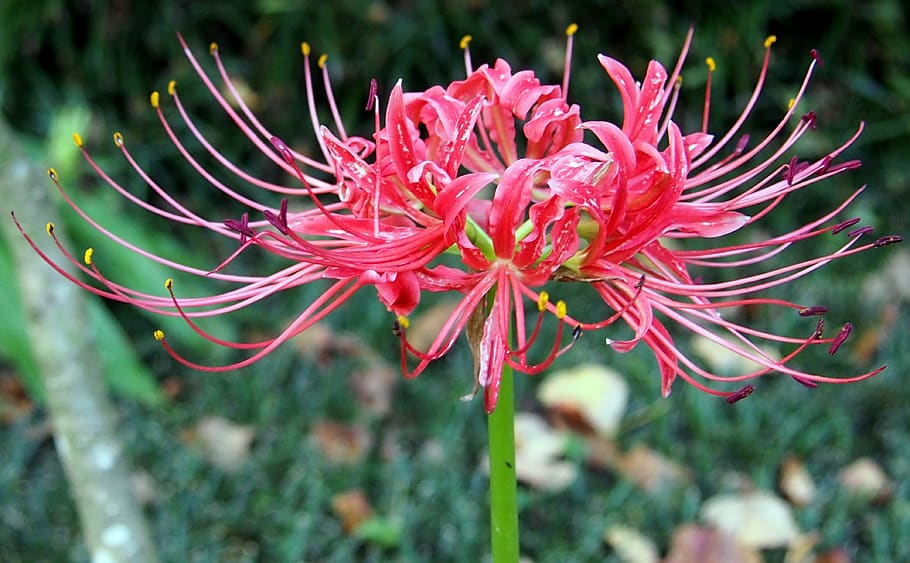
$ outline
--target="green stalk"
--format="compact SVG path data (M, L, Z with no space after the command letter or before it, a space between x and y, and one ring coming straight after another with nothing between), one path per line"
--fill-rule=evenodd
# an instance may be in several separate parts
M515 463L514 410L514 385L512 367L504 365L497 404L493 413L488 416L488 431L490 466L490 502L492 559L494 563L517 563L519 559L519 535L517 505L517 491Z

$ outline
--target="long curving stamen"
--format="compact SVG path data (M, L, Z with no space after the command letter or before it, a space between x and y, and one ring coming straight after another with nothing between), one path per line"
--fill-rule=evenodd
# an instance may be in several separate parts
M713 57L707 57L705 62L708 69L706 80L704 104L701 133L707 133L708 127L708 122L710 111L711 87L713 74L716 70L716 63Z
M574 44L574 36L578 29L578 25L576 23L572 23L565 29L566 37L565 60L562 87L562 96L563 100L567 100L570 80L571 61Z

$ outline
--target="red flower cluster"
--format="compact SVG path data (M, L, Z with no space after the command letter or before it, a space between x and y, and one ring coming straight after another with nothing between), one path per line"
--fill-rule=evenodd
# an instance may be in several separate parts
M94 293L158 313L183 317L199 334L222 345L253 351L246 359L226 366L201 366L182 357L156 332L171 356L196 370L221 371L247 366L322 319L364 286L374 286L382 303L396 316L395 331L401 341L402 371L412 378L450 350L460 333L466 332L475 352L477 384L484 389L486 411L494 410L504 364L526 373L541 372L582 333L623 321L633 332L629 340L606 340L613 349L624 353L644 341L659 363L664 396L677 377L733 403L751 393L751 384L732 392L715 390L699 380L742 382L772 372L787 374L804 384L857 381L879 373L883 368L842 380L791 368L790 361L810 345L828 345L833 354L849 333L849 323L834 338L823 337L821 320L805 338L771 334L723 318L720 310L748 305L764 305L795 310L802 316L821 315L825 309L754 295L812 272L834 259L901 240L894 235L863 243L868 227L852 229L836 252L726 282L695 281L689 269L728 268L759 264L793 244L827 233L843 236L859 219L837 224L833 220L863 189L810 223L772 237L741 244L717 244L701 250L681 250L671 239L717 239L758 222L793 193L859 165L858 161L836 161L860 132L822 158L807 162L785 157L800 137L816 125L812 112L796 119L795 112L819 58L814 51L803 83L777 126L756 143L738 134L761 92L770 60L771 37L752 97L733 126L719 137L708 133L711 59L702 130L684 134L673 118L681 69L691 38L691 31L673 72L652 61L641 83L620 62L602 55L598 59L622 97L623 122L583 121L579 106L566 101L574 25L569 27L564 84L546 86L529 70L514 72L503 59L474 69L464 38L467 79L419 92L405 92L400 81L391 89L382 120L374 81L367 107L376 111L376 129L372 139L347 135L336 109L323 56L319 60L334 121L333 128L318 124L307 44L303 43L308 104L322 158L313 159L294 151L260 123L235 89L214 45L210 48L228 100L184 44L185 53L209 91L246 137L301 186L276 185L248 175L215 148L192 122L172 82L167 90L181 119L203 148L242 183L287 196L277 210L248 198L207 172L173 131L155 92L150 99L167 134L188 163L212 186L264 218L211 221L182 206L152 179L131 156L119 132L114 141L135 170L171 208L154 207L129 193L95 164L78 135L73 137L90 165L112 187L139 206L181 224L199 226L239 241L239 250L212 271L201 271L137 248L93 221L63 190L52 170L50 175L69 204L103 234L149 258L185 272L238 284L236 289L202 298L176 298L169 279L167 296L144 294L118 284L100 271L87 252L82 263L60 249L93 283L71 276L32 243L36 251L67 278ZM193 319L234 311L287 289L324 278L335 282L276 337L258 342L227 342L205 333ZM759 364L757 371L724 378L699 366L676 346L664 322L670 321ZM424 292L456 292L462 298L428 349L419 351L407 340L408 319ZM603 319L570 314L564 301L552 303L544 286L553 279L590 284L610 311ZM265 276L225 274L226 265L253 245L287 259L289 266ZM528 356L548 315L557 319L557 335L544 358L535 364ZM790 345L792 350L779 360L762 351L762 340Z

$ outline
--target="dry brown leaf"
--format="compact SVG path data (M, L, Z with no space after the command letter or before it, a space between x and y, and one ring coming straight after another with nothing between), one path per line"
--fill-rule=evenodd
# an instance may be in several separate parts
M896 302L890 302L883 305L879 317L879 322L869 326L865 326L858 336L853 342L851 349L852 354L864 362L871 362L878 351L883 340L889 337L892 333L892 329L900 317L900 308Z
M639 531L631 527L620 525L614 525L607 528L604 533L604 540L614 551L623 563L657 563L659 559L658 549L654 542Z
M666 486L686 482L690 479L689 472L682 466L659 453L645 446L637 445L627 453L619 455L615 463L615 468L628 479L649 493L656 493L660 491Z
M816 490L813 479L803 463L795 458L791 457L785 460L781 467L779 485L780 489L795 506L800 507L810 504L815 498Z
M628 386L622 376L616 372L603 366L595 364L582 364L569 369L557 371L549 375L538 388L537 396L541 403L550 409L552 413L571 428L588 433L592 432L602 436L611 437L615 435L625 410L629 392Z
M324 365L330 363L334 356L343 355L354 358L361 358L372 355L372 351L363 342L359 337L351 333L337 332L326 323L317 323L294 337L290 340L304 357L311 361L318 362Z
M817 557L813 563L851 563L851 559L848 553L842 548L828 550Z
M440 332L443 326L458 305L458 301L452 300L444 300L429 307L419 310L417 314L410 318L410 326L407 331L408 341L419 350L427 350Z
M596 436L587 436L585 440L587 452L587 462L593 467L604 470L615 468L619 460L621 455L614 441Z
M364 426L355 424L345 424L329 421L322 421L315 424L310 433L312 441L328 460L335 463L342 463L351 464L359 462L365 457L372 443L372 437Z
M235 471L244 463L249 456L250 447L256 433L252 426L238 425L220 416L213 416L202 419L189 433L190 441L198 445L208 460L218 467L228 471Z
M328 325L324 323L316 323L306 330L291 338L291 342L304 357L311 360L317 359L323 356L332 345L332 341L336 338L334 330Z
M33 412L34 406L21 382L21 378L16 377L14 373L5 370L0 376L0 422L7 424L13 423Z
M663 563L762 563L762 558L759 552L754 549L742 545L730 534L719 529L702 527L691 524L681 526L675 531L672 541L670 551Z
M371 361L369 367L354 373L351 379L351 385L358 402L367 412L377 416L384 416L390 411L394 385L399 380L399 372L383 362Z
M779 497L769 492L761 491L752 491L743 493L718 495L706 501L702 508L701 515L705 521L731 534L743 545L760 549L785 547L800 536L790 506Z
M870 458L860 458L842 469L838 475L838 479L842 486L851 492L859 496L865 497L877 502L886 501L892 493L893 487L888 477L879 465Z
M360 489L352 489L333 496L331 502L333 511L341 523L343 532L348 535L354 533L361 524L370 519L373 515L373 509L364 494Z

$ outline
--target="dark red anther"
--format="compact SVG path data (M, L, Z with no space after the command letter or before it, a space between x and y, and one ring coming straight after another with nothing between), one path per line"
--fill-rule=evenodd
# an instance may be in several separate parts
M818 172L820 174L827 172L834 158L830 155L826 155L822 160L821 165Z
M880 247L901 242L903 241L903 237L899 235L887 235L882 237L881 237L874 242L874 247Z
M573 342L578 340L582 335L583 331L580 325L577 325L573 328L572 335Z
M645 274L642 274L640 278L637 282L635 286L636 289L641 289L644 287L646 276Z
M365 108L366 111L372 111L378 91L378 84L375 78L371 78L369 92L367 102Z
M295 160L293 154L284 141L276 136L269 138L272 145L285 161L288 165L295 165Z
M284 236L290 234L291 230L288 225L287 220L287 210L288 202L287 198L282 198L279 210L277 214L267 209L263 210L263 213L268 222L281 232Z
M239 233L240 235L240 241L241 247L247 241L248 237L251 237L255 236L255 232L249 225L249 217L248 213L243 213L239 221L234 219L227 219L222 223L229 229Z
M788 185L792 185L797 175L810 165L806 162L799 162L796 156L793 156L786 168L785 175Z
M816 327L811 339L820 339L823 337L824 329L824 319L818 319Z
M855 238L872 232L875 230L872 226L865 226L860 228L852 230L847 233L849 237Z
M810 49L810 56L816 61L819 66L823 66L824 62L818 50L814 49Z
M805 307L799 310L799 316L804 317L822 315L828 312L828 308L823 306L811 306L809 307Z
M816 115L814 111L810 111L801 118L803 122L807 123L810 129L816 129Z
M750 384L740 389L739 390L728 395L725 399L728 404L733 404L742 400L751 395L754 390L754 385Z
M861 221L861 218L855 217L838 224L831 230L832 234L837 234L855 225Z
M792 379L804 386L811 389L814 389L818 387L818 383L812 380L807 378L793 375Z
M852 331L853 327L851 323L847 322L843 326L838 334L834 339L829 349L829 354L834 355L846 340Z
M850 170L855 169L861 167L862 163L860 160L850 160L833 166L829 166L825 171L829 173L838 173L846 170Z
M393 333L396 337L401 338L403 333L400 322L396 319L393 323L392 331Z

